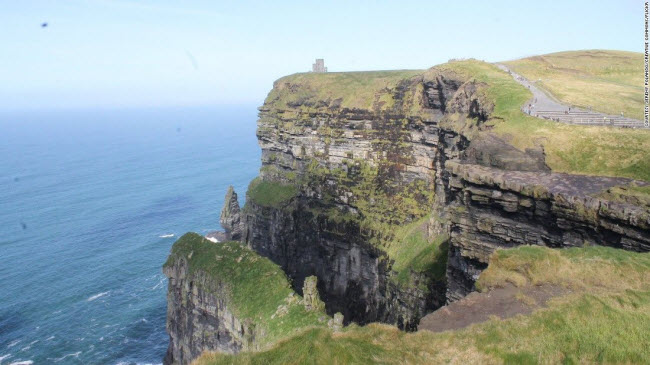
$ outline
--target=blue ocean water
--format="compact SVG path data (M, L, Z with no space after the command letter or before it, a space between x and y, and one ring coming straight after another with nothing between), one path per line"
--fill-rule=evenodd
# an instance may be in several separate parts
M219 213L228 184L233 184L242 201L247 184L258 173L260 152L255 135L256 107L121 110L109 111L64 111L0 113L0 365L19 362L75 364L161 363L168 341L165 329L167 281L160 269L175 239L189 230L202 233L219 228Z

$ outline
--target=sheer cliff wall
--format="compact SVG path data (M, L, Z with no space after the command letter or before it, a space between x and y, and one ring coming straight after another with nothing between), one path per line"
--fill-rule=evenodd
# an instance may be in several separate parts
M254 250L278 263L292 279L295 288L300 288L305 277L315 274L319 279L319 289L330 313L342 312L347 320L362 323L379 321L397 324L400 328L415 329L421 316L445 303L444 262L428 262L423 265L410 265L427 253L420 251L409 252L409 243L397 234L400 227L409 225L423 233L420 239L444 244L445 227L432 208L445 202L435 194L438 186L443 193L440 171L446 159L459 157L460 152L469 142L461 134L440 125L446 113L450 112L460 118L477 119L486 116L491 105L482 105L475 83L452 74L415 72L311 75L293 76L278 80L260 111L257 134L262 151L262 166L259 178L251 184L242 214L243 240ZM426 269L435 264L443 266L443 274L435 275ZM269 202L265 195L281 196ZM436 254L429 252L427 260L433 261ZM331 87L332 95L325 93Z

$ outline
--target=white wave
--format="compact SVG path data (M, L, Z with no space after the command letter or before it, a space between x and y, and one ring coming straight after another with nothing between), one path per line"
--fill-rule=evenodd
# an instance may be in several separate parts
M13 362L8 365L29 365L33 364L33 361L31 360L25 360L27 361L23 361Z
M1 364L3 360L11 357L13 355L9 354L4 355L0 356L0 362Z
M110 292L108 291L106 292L99 293L97 294L92 296L87 299L88 302L93 301L108 294Z
M49 341L55 338L55 336L51 336L47 338L46 341Z
M23 352L21 351L26 351L30 349L35 343L39 342L39 340L34 340L36 341L33 341L26 346L21 349L20 351Z
M83 351L78 351L78 352L67 354L59 358L48 358L48 360L53 360L54 362L58 362L63 360L69 357L73 357L77 358L82 352Z
M165 284L167 278L163 276L155 286L150 289L151 290L155 290L159 288Z
M175 234L173 233L168 233L170 234L165 234L158 236L161 238L170 238L175 236Z
M8 348L10 348L18 344L18 342L19 344L21 340L15 340L11 342L7 347Z

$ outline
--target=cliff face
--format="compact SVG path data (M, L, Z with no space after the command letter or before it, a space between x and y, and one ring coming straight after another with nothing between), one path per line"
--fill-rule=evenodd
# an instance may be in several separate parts
M228 295L225 286L202 272L190 273L188 264L186 259L179 259L172 265L165 267L164 272L169 280L169 285L167 297L168 306L167 311L167 331L170 336L170 343L164 360L164 364L188 364L204 351L209 350L230 353L236 353L245 348L255 339L252 337L253 329L234 316L227 299Z
M314 74L298 74L278 80L260 110L257 135L262 151L261 175L250 183L244 208L240 209L235 191L229 188L220 219L226 240L241 241L211 243L196 235L178 240L164 269L169 281L167 328L171 343L164 363L186 363L205 350L229 352L260 348L300 328L325 325L320 299L329 315L339 312L330 322L338 329L343 321L363 324L376 321L394 324L403 329L414 330L424 315L471 292L494 250L522 245L558 247L605 245L636 251L650 251L650 184L628 179L553 173L549 167L543 144L521 149L513 146L513 137L493 132L508 114L488 96L488 84L470 75L444 67L421 71ZM308 310L298 303L305 286ZM468 62L465 69L471 69L480 63ZM509 89L499 83L498 92ZM500 100L511 100L507 93Z
M513 247L521 245L539 245L557 248L596 245L610 246L640 252L650 251L650 211L647 207L601 198L598 194L613 187L633 184L637 186L648 186L648 183L621 178L599 177L543 172L505 171L494 168L448 161L444 172L449 176L447 188L450 201L447 210L449 214L451 239L447 271L448 283L447 300L452 301L462 298L474 289L474 284L482 270L487 267L489 257L496 249Z
M304 326L325 326L326 315L321 308L305 307L301 297L291 290L286 276L278 266L236 242L224 242L214 243L195 233L187 233L176 242L163 269L169 279L168 292L167 330L170 338L169 346L164 360L164 364L188 364L204 352L211 351L226 353L236 353L243 350L259 350L268 344L290 335ZM312 293L312 302L318 302L317 293Z
M408 252L407 244L395 233L399 228L431 214L434 205L444 203L444 193L437 204L436 190L444 191L439 171L447 158L458 158L469 141L453 129L440 127L446 114L457 118L447 124L462 125L464 120L485 118L491 107L476 95L480 85L455 75L432 72L399 74L395 77L381 73L362 76L370 83L352 91L357 82L340 75L305 75L315 80L290 78L278 80L260 112L257 134L262 151L262 167L259 179L251 184L242 216L244 228L243 241L256 251L278 263L292 279L294 288L300 288L305 277L315 274L319 279L319 289L330 313L342 312L347 320L362 323L380 321L397 324L400 328L415 329L420 317L445 303L445 279L408 265L422 252ZM419 224L425 241L432 241L445 231L440 220L432 218ZM328 82L344 85L331 95L316 95L328 87ZM285 196L280 201L266 202L261 193ZM282 194L288 186L295 187L291 194Z
M493 106L486 94L486 84L466 75L436 68L424 72L306 75L292 76L278 80L261 109L257 134L262 151L262 167L259 178L250 185L242 215L243 241L256 251L282 266L298 291L307 276L316 275L329 313L342 311L346 320L361 323L380 321L396 324L401 328L414 329L422 315L471 291L490 254L497 248L533 244L561 247L586 244L606 245L648 251L647 208L621 207L583 197L610 187L627 183L631 180L550 174L542 146L520 150L490 131ZM413 225L428 216L420 226L428 243L449 234L448 261L435 263L445 267L445 277L433 276L434 264L414 265L415 258L433 254L409 250L416 245L401 236L400 227ZM614 217L616 209L623 209L623 216ZM522 185L513 188L511 176ZM265 195L275 196L271 202Z

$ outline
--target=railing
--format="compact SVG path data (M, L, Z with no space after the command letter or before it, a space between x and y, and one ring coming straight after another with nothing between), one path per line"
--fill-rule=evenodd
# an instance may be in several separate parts
M568 112L560 111L533 111L529 113L525 108L521 108L524 112L530 115L547 120L569 124L603 126L608 126L628 128L643 128L645 127L642 121L632 119L620 116L605 116L602 114L581 110Z

